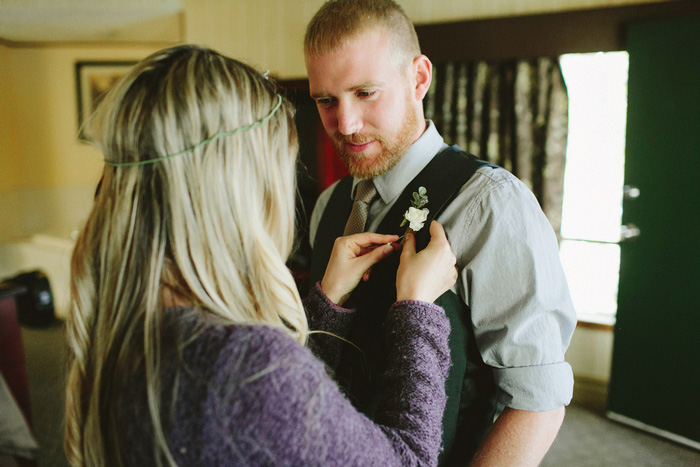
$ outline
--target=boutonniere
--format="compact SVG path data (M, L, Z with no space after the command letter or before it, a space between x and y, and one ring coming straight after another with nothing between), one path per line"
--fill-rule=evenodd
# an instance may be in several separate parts
M429 211L428 209L423 207L428 203L427 190L421 186L418 191L413 193L412 206L405 212L403 221L400 225L402 228L406 223L410 223L408 228L414 232L417 232L423 228L425 222L426 222Z

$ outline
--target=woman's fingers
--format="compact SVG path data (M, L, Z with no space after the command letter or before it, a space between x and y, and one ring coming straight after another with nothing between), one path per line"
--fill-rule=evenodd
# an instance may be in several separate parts
M428 246L432 245L434 246L436 245L443 248L450 248L444 229L440 223L436 221L432 221L430 225L430 231L431 239Z
M412 231L407 231L404 237L403 244L402 259L404 255L407 257L414 256L416 253L415 241L415 237Z
M361 265L360 267L364 269L363 273L372 266L388 255L392 253L395 249L391 245L387 244L383 244L372 250L366 254L357 258L357 262Z
M455 267L456 259L447 240L444 230L438 222L433 221L430 226L431 240L427 247L419 253L415 253L415 241L412 235L407 235L397 278L397 300L412 299L431 302L448 290L455 282L457 278L457 272Z
M368 280L370 267L393 252L395 248L392 243L399 238L395 235L384 235L372 233L364 233L337 238L323 278L321 282L321 286L328 298L340 305L345 301L361 280Z
M388 235L369 232L356 234L341 238L345 239L361 249L368 251L379 245L392 243L397 241L399 237L396 235Z

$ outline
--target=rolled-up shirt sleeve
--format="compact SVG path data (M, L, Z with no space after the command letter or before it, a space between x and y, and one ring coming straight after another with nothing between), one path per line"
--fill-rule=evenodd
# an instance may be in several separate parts
M576 324L575 313L559 257L557 241L552 228L532 193L524 184L503 169L481 169L463 189L441 218L458 260L460 275L456 290L469 306L476 342L484 363L492 368L499 402L510 408L532 411L546 411L567 405L571 400L573 389L573 373L564 356Z

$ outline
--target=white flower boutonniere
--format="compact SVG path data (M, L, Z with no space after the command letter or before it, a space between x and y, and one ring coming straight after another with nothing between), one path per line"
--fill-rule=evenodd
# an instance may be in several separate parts
M402 228L408 221L410 230L416 232L422 229L429 213L428 209L423 207L428 203L427 190L421 186L418 191L413 193L413 197L412 206L405 212L403 221L400 226Z

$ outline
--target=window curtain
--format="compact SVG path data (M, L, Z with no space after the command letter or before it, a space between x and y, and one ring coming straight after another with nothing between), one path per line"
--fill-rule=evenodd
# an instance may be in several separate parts
M455 144L478 157L508 169L532 190L559 238L560 232L568 119L568 99L565 85L557 58L540 58L531 60L452 62L434 65L432 85L424 101L426 119L431 119L448 144Z

